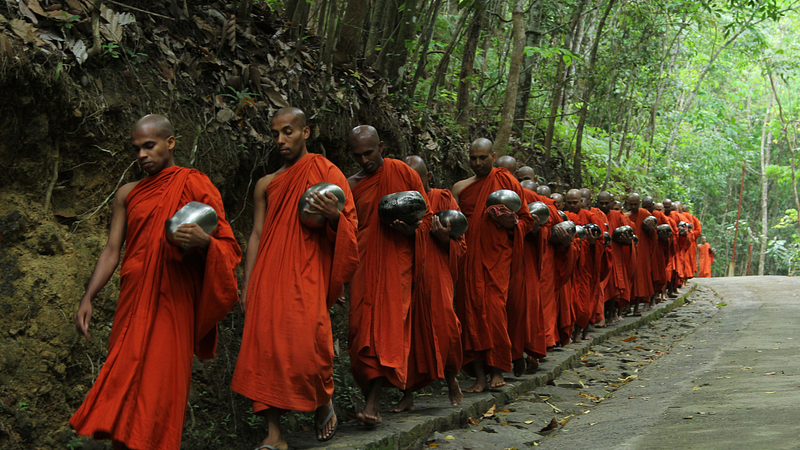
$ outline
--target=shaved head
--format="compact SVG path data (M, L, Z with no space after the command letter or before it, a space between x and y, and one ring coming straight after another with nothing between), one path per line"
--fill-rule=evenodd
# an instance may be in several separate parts
M538 188L538 186L536 182L531 180L522 180L521 182L521 186L526 189L536 192Z
M665 207L663 203L655 203L654 205L654 209L663 212L665 209Z
M603 213L608 214L611 209L612 204L614 200L612 195L607 191L603 191L598 194L597 202L597 206Z
M424 161L420 156L412 155L405 158L406 165L408 165L419 174L426 192L430 191L429 183L431 176L428 170Z
M368 141L377 145L377 144L381 142L377 131L373 126L369 125L360 125L353 128L350 132L348 138L351 147L360 142Z
M641 198L639 194L637 193L633 193L628 196L627 201L626 200L628 210L633 211L635 211L639 209L641 205Z
M526 166L522 166L516 171L516 176L519 181L530 180L535 181L535 173L532 167Z
M515 174L517 170L517 164L516 159L509 155L505 155L498 158L495 162L496 167L500 167L505 168L513 174Z
M612 205L611 209L618 211L621 211L622 209L622 203L618 201L614 201L613 205Z
M647 195L643 197L642 198L641 203L641 207L651 212L654 210L654 204L653 197L651 196Z
M383 143L380 139L377 130L373 127L369 125L359 125L352 129L348 136L348 141L354 160L361 166L363 174L371 174L378 170L383 165Z
M542 185L537 188L536 192L540 195L547 197L551 197L552 199L551 193L551 189L546 185Z
M165 116L158 114L150 114L141 118L134 124L131 132L132 134L145 129L148 129L152 131L154 135L162 139L166 139L171 136L175 136L175 131L170 121Z
M475 149L481 149L487 151L491 153L493 149L493 142L486 138L478 138L471 143L470 150Z
M587 188L584 188L580 189L580 194L582 199L581 203L581 207L584 209L590 209L591 205L592 197L592 191Z
M296 128L301 129L307 126L307 122L305 114L301 109L294 107L285 107L278 110L274 115L272 120L274 121L276 118L286 116L291 116L291 121Z
M486 176L492 171L496 158L496 154L493 150L493 145L491 141L485 138L479 138L473 141L469 149L469 160L470 166L475 174L476 178L481 178Z
M567 211L574 213L579 213L581 208L581 204L582 198L580 191L577 189L571 189L566 193L565 200L565 207Z
M565 205L565 201L563 195L559 193L554 193L549 197L556 202L556 205L559 210L563 210Z

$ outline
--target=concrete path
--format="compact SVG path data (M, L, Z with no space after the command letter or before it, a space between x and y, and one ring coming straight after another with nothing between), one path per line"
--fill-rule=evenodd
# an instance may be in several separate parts
M480 394L465 394L463 404L457 408L450 407L446 391L434 395L415 398L416 411L393 414L383 411L384 424L369 430L356 426L353 422L343 423L334 439L322 444L315 441L312 432L299 433L288 437L290 448L303 449L315 448L346 449L405 449L434 448L439 446L435 441L434 433L446 430L469 430L471 419L473 423L480 422L486 412L493 407L498 411L531 390L545 385L573 366L582 365L581 360L591 348L659 318L682 304L682 297L662 304L640 317L627 317L619 325L598 330L593 341L570 345L551 353L535 374L516 378L507 373L507 387ZM501 449L505 447L501 442L490 441L471 448ZM472 384L468 381L463 381L462 389ZM684 292L690 291L685 287Z

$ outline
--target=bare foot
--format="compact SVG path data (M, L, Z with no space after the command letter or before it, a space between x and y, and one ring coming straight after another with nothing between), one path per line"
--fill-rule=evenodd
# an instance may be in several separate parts
M493 389L502 387L506 385L506 383L504 380L502 370L492 367L491 369L491 373L490 388L494 388Z
M515 377L520 377L525 374L526 368L526 362L524 356L513 361L513 373Z
M581 339L585 341L589 341L593 340L593 337L589 336L585 334L584 334Z
M415 408L413 401L413 393L409 390L405 390L403 398L399 402L389 409L390 412L396 413L404 411L413 411Z
M606 321L605 317L598 321L595 326L598 328L601 328L606 327Z
M451 405L455 407L460 405L463 399L463 395L458 382L453 372L447 371L445 373L445 378L447 383Z
M482 392L486 390L487 382L485 377L477 377L475 383L470 387L464 390L464 392L469 393L478 393Z
M538 369L539 365L539 360L530 356L529 355L526 359L527 367L528 372L531 373L535 372Z
M330 440L336 432L338 425L338 417L334 412L328 420L328 417L334 409L333 399L327 404L317 409L315 415L315 421L316 439L322 442Z
M377 425L382 423L382 418L379 413L373 414L375 415L364 412L358 413L356 417L359 424L366 427L373 427Z

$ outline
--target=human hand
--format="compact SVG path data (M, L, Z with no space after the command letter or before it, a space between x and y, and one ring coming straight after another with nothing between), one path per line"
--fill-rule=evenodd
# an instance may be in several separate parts
M431 233L441 244L449 245L450 239L450 234L452 227L449 222L446 227L443 225L439 219L439 217L434 215L432 218L432 226Z
M241 288L239 295L239 300L238 304L241 312L244 316L245 315L246 309L246 305L247 287L245 286Z
M552 230L551 241L552 241L564 247L569 247L573 238L567 230L561 227L552 227L551 230Z
M174 240L183 248L207 248L210 244L211 238L209 234L205 233L199 225L195 223L191 223L189 224L183 224L178 227L174 234Z
M78 333L88 338L92 337L88 330L91 320L93 310L91 304L91 300L87 298L83 298L80 302L78 310L74 313L73 319Z
M308 207L304 209L304 212L314 215L320 215L326 218L329 223L333 224L337 222L340 216L340 212L338 208L338 198L333 193L329 192L324 193L324 195L318 192L314 192L307 198L308 202Z
M411 237L415 235L417 228L422 224L421 220L412 225L410 225L398 219L393 222L389 224L389 226L407 237Z
M517 214L510 210L504 205L493 205L487 208L487 213L494 222L505 229L510 230L514 228L518 222Z

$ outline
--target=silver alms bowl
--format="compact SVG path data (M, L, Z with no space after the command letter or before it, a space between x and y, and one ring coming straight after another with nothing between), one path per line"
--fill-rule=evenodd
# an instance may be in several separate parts
M582 226L580 225L576 225L575 227L576 231L576 235L577 235L581 242L587 237L587 233L586 229Z
M503 204L510 210L513 212L517 212L522 204L521 200L518 194L512 190L502 189L492 192L487 198L486 206L488 207L499 204Z
M466 231L468 227L467 218L461 211L455 210L444 210L433 214L437 216L442 225L446 227L449 223L451 227L450 237L455 239L463 235Z
M643 218L642 227L646 232L651 232L655 230L658 224L658 219L654 216L649 216L644 219Z
M174 234L180 225L194 223L198 224L205 233L212 234L216 228L218 223L218 217L216 212L211 206L198 202L189 202L175 213L172 218L165 220L165 234L168 241L175 245L180 246L174 239Z
M557 224L553 226L553 229L559 228L563 228L564 229L570 234L570 239L574 238L576 234L576 225L573 221L567 220L565 221Z
M558 212L563 221L568 221L568 217L564 211L559 210Z
M633 232L633 228L629 226L625 225L626 226L621 226L616 228L613 232L612 237L614 241L625 244L630 244L625 237L627 234L632 236Z
M549 219L550 215L550 211L546 204L540 201L539 201L528 204L530 214L537 218L540 226L545 225Z
M417 191L402 191L395 193L386 195L381 198L378 207L378 214L380 219L385 222L391 223L397 220L401 220L407 224L412 225L423 218L427 211L427 205L423 196Z
M324 195L329 192L334 194L338 200L337 208L342 212L345 202L345 193L338 185L326 182L320 182L310 187L303 193L298 202L298 214L301 223L309 228L322 228L327 224L327 220L322 215L314 214L310 214L304 211L309 207L309 201L312 197L312 193L318 193Z

